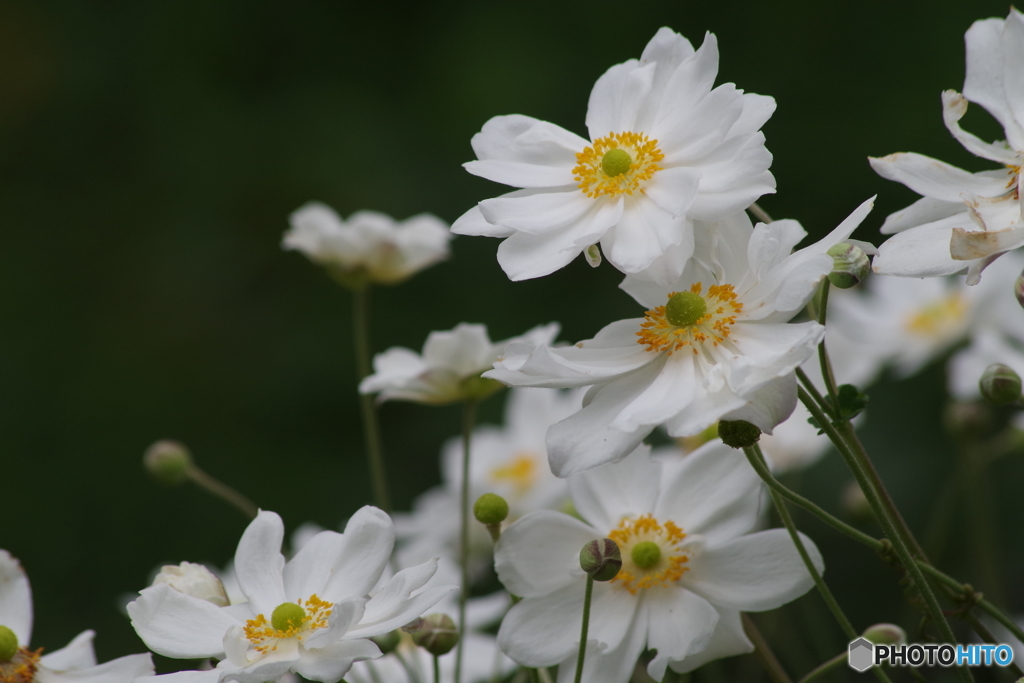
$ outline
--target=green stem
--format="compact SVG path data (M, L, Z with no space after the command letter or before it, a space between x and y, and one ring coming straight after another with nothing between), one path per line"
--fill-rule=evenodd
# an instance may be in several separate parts
M361 411L368 463L376 506L386 512L390 513L391 506L387 483L380 432L374 398L368 394L360 394ZM353 293L353 330L357 369L360 380L371 374L369 322L369 285L355 289Z
M837 668L848 661L848 652L844 652L825 662L814 669L798 681L798 683L808 683L816 678Z
M755 202L748 207L747 211L760 221L766 224L771 223L772 219L766 211Z
M837 415L839 407L834 376L827 352L824 340L818 344L818 352L820 369L830 403ZM817 308L817 321L820 325L826 326L827 306L830 289L830 281L826 278L821 281L820 296Z
M585 592L585 597L583 607L581 635L575 678L575 683L581 683L588 635L591 601L594 581L593 577L588 574Z
M751 617L745 613L741 613L743 628L755 647L754 653L771 680L775 683L792 683L791 679L784 669Z
M438 655L433 655L433 677L434 683L441 683L439 657Z
M188 479L215 496L224 500L235 507L250 519L254 519L258 513L258 509L248 498L233 488L216 479L195 465L190 463L185 472Z
M470 465L472 432L476 415L476 401L468 400L463 403L462 438L462 447L463 453L460 504L460 545L461 589L459 597L459 639L456 652L454 683L461 683L463 652L465 639L466 607L469 591L470 504L469 500L470 488Z

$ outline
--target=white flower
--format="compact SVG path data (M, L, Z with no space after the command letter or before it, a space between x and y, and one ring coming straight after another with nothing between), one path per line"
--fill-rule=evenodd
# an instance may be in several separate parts
M519 343L509 345L494 370L483 375L516 386L577 387L591 385L581 411L549 429L547 443L553 473L562 477L625 457L660 423L674 436L695 435L721 419L749 421L768 433L791 413L796 401L794 369L813 353L825 330L815 322L787 324L807 303L819 281L832 269L832 258L825 253L830 246L847 238L871 208L868 200L822 241L791 254L791 250L807 233L794 221L778 221L753 228L744 213L735 214L727 221L706 225L699 238L708 242L675 281L650 281L628 275L621 287L648 309L645 318L624 320L608 325L594 338L563 349Z
M0 550L0 681L54 683L130 683L134 678L154 672L150 654L129 655L98 665L92 644L95 633L90 630L82 632L65 647L42 655L43 648L30 649L33 615L31 591L27 575L17 560L7 550Z
M1021 166L1024 162L1024 81L1019 77L1024 49L1024 15L1012 8L1007 18L976 21L965 35L967 65L963 95L949 90L942 94L944 122L951 133L969 152L1002 165L1003 169L971 173L919 154L901 153L870 161L881 176L903 183L924 197L905 209L888 217L880 231L896 235L880 246L873 265L876 273L920 277L940 276L968 271L967 284L977 284L984 269L1004 252L1024 245ZM1003 127L1007 140L987 143L960 128L959 121L967 110L968 100L984 107Z
M230 602L227 592L223 583L213 572L203 565L189 562L183 562L178 565L165 565L155 577L152 585L166 584L181 592L207 601L220 607L227 606Z
M453 590L454 586L423 588L437 568L434 560L398 573L372 597L368 597L385 567L393 546L394 529L390 519L380 510L367 506L356 512L342 533L327 531L319 533L286 564L280 550L285 528L276 513L262 511L243 533L235 556L234 567L240 589L249 602L223 608L160 583L144 590L128 608L134 628L151 650L169 657L191 659L214 657L224 660L208 672L191 672L189 681L238 681L242 683L262 683L292 672L315 681L334 682L343 677L354 661L380 656L379 648L368 639L410 622Z
M544 276L566 265L589 246L599 242L608 260L623 272L634 273L644 269L669 246L678 246L688 258L695 248L691 220L716 220L746 207L763 194L774 192L775 182L768 169L772 160L759 129L776 109L773 98L744 93L729 83L712 88L718 69L717 40L709 33L697 52L685 38L663 27L648 44L641 57L610 68L596 83L591 93L586 120L590 141L552 124L521 115L493 117L471 141L478 160L465 164L468 171L493 181L524 189L482 202L453 223L453 233L507 238L498 249L498 261L512 281Z
M421 355L403 347L394 347L375 356L373 360L374 373L362 380L359 389L362 394L379 393L379 400L404 400L437 405L484 397L500 387L496 384L481 378L480 374L491 367L505 345L516 342L533 343L551 342L558 333L558 325L554 323L532 329L522 336L495 343L491 342L485 325L461 323L450 331L431 332L428 336Z
M470 502L485 493L497 493L509 503L509 523L526 513L542 509L558 509L568 500L568 491L564 480L555 477L550 471L544 437L551 425L567 417L580 408L581 394L548 389L515 389L510 392L506 406L504 427L482 426L474 430L471 445L470 474ZM427 491L415 500L413 513L395 515L403 564L417 562L440 553L456 558L459 549L462 452L461 438L446 442L442 457L443 484ZM471 554L474 566L490 564L493 542L483 525L473 522L471 526Z
M714 441L682 459L659 462L650 458L648 446L642 446L623 461L569 478L574 505L584 521L557 512L537 512L524 517L505 530L496 547L496 570L506 589L524 599L512 607L502 623L497 640L504 651L521 664L529 667L559 665L559 683L571 682L575 669L586 579L578 563L581 548L593 539L607 537L617 541L624 562L613 581L594 584L584 679L591 683L621 683L627 680L644 649L657 650L647 672L660 682L668 667L680 672L690 671L710 660L753 650L741 627L740 612L771 610L805 593L813 583L785 529L754 532L765 497L760 481L741 453ZM811 540L801 537L818 570L822 568L820 555Z
M345 285L358 286L364 283L395 284L449 256L448 244L452 236L444 222L430 214L421 214L399 222L384 214L372 211L362 211L352 214L346 223L331 207L312 201L290 215L291 228L283 237L283 248L301 251L314 262L324 266Z

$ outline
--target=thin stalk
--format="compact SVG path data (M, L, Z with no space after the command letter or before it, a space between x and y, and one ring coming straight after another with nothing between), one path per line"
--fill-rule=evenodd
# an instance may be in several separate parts
M186 477L211 494L224 500L239 510L250 519L254 519L258 513L258 508L245 496L233 488L216 479L195 465L191 463L186 469Z
M592 596L594 579L588 573L583 608L581 634L575 677L575 683L581 683L588 635L591 601Z
M433 679L434 683L441 683L439 657L438 655L433 655Z
M748 207L747 211L763 223L771 223L772 219L766 211L755 202Z
M827 352L824 339L818 344L818 352L820 368L827 394L830 398L830 402L837 414L839 407L834 376ZM826 323L828 298L830 290L830 281L826 278L822 280L820 296L817 307L817 322L823 327Z
M462 663L465 638L466 608L469 590L470 502L469 504L471 441L477 406L476 401L468 400L463 403L462 438L462 447L463 453L460 504L460 544L461 590L459 596L459 639L456 652L454 683L461 683Z
M360 393L361 410L368 465L371 477L375 506L390 514L391 506L375 403L372 396ZM353 332L357 369L360 380L371 374L369 322L369 285L355 289L353 293Z
M843 652L820 665L801 678L798 683L808 683L816 678L833 670L839 667L847 661L848 657L848 652Z
M792 683L792 679L788 675L753 621L750 616L745 613L741 613L744 630L754 645L755 649L754 653L771 679L774 683Z
M795 371L797 377L800 383L813 398L818 405L829 415L834 417L833 408L824 398L817 389L811 380L801 368L797 367Z
M539 683L553 683L550 674L546 668L541 668L537 669Z

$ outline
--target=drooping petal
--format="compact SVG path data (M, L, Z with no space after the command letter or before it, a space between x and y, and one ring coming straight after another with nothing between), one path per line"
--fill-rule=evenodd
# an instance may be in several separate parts
M770 380L746 396L748 400L745 405L724 415L724 420L742 420L755 425L765 434L771 435L776 426L786 421L793 412L797 403L797 388L795 374L790 374Z
M551 511L539 511L525 515L504 530L495 547L495 569L502 583L510 593L526 598L546 596L577 583L581 586L585 583L585 575L579 565L579 553L585 544L597 538L601 538L604 531L599 531L581 521L562 513Z
M238 623L222 609L207 601L189 596L176 590L165 584L160 584L141 591L140 597L126 607L136 631L149 648L159 654L173 658L194 659L223 656L223 642L226 632Z
M35 683L130 683L140 677L149 677L155 672L150 654L136 654L118 658L90 668L66 671L54 671L48 666L40 666L34 679ZM188 679L195 683L200 683L201 679L197 678ZM210 682L217 679L209 678Z
M33 616L31 590L27 575L18 561L7 550L0 550L0 623L13 631L20 644L25 645L31 642Z
M978 156L1004 164L1017 165L1019 158L1016 152L1007 147L1005 143L986 143L976 136L965 131L960 127L959 122L966 112L968 107L968 101L961 94L951 90L942 92L943 113L944 123L952 135L969 151Z
M286 561L280 551L284 534L284 526L282 520L275 512L261 511L242 534L235 556L235 570L240 589L253 605L254 610L260 613L269 614L279 605L288 600L285 595L282 573Z

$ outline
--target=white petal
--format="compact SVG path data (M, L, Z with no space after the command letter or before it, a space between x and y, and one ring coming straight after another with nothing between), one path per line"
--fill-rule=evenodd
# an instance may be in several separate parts
M258 515L248 526L240 539L235 558L235 566L236 576L242 593L249 599L257 613L270 614L279 605L287 600L284 592L282 573L285 561L280 551L284 533L283 523L277 514L269 511L261 511Z
M555 191L524 194L513 197L507 195L482 201L479 205L483 216L489 223L505 226L533 235L543 235L579 221L599 203L604 203L603 200L589 197L575 187L562 187Z
M982 196L997 196L1005 192L1005 188L1000 186L999 182L992 178L968 172L945 163L916 153L897 153L880 158L869 158L872 168L883 177L903 184L922 195L943 201L956 202L961 201L961 193L966 192Z
M684 216L674 217L647 198L640 196L624 198L622 214L617 224L606 232L601 241L601 247L606 257L616 268L625 273L636 273L646 268L667 249L686 240L689 250L692 255L692 233L688 235L689 224Z
M1018 155L1003 143L986 143L977 137L965 131L960 127L959 122L966 112L968 107L968 102L961 94L951 90L947 90L942 93L944 123L952 135L969 151L978 156L1004 164L1017 165L1019 161Z
M576 164L576 153L582 152L589 142L553 124L522 115L496 116L485 124L480 132L473 137L472 144L479 160L464 164L469 172L496 182L521 188L566 185L573 183L572 169Z
M963 93L970 101L980 104L1003 125L1007 138L1015 149L1024 149L1024 134L1009 105L1004 80L1006 70L1014 68L1012 64L1006 61L1003 50L1005 20L992 18L975 22L965 34L966 56L966 72Z
M873 258L872 265L873 271L878 274L911 277L938 277L962 272L968 266L966 262L954 260L950 254L950 242L953 227L965 227L970 224L965 213L914 228L895 234L878 247L878 254Z
M595 140L614 132L634 131L639 109L651 87L656 67L654 63L641 65L635 60L630 60L624 63L612 67L598 79L593 88L589 100L586 121L591 140Z
M428 335L423 348L423 360L429 369L448 370L463 377L477 374L488 367L494 360L493 346L490 340L486 326L482 324L460 323L450 331L433 331Z
M966 214L966 209L962 201L954 202L949 202L928 197L923 197L906 208L889 215L885 220L880 229L881 234L894 234L923 224L930 223L958 214ZM962 223L966 224L968 219L965 215Z
M644 649L647 638L646 623L648 619L646 601L643 601L634 613L631 621L627 623L625 637L616 649L608 651L601 651L600 647L594 639L588 638L582 681L589 683L618 683L629 680ZM577 655L573 654L559 665L557 683L572 683L575 678ZM577 652L579 639L577 634L576 643Z
M208 601L186 595L163 583L143 590L138 598L126 607L136 631L149 648L155 652L172 658L195 659L222 656L224 635L238 623L222 610Z
M577 512L597 529L613 530L624 516L637 517L654 509L658 496L652 495L651 483L660 481L662 476L662 465L657 461L650 458L650 446L641 445L620 462L599 467L570 477L568 481L571 497Z
M795 374L790 374L769 381L747 396L748 402L743 406L724 415L723 420L741 420L753 424L766 434L771 435L775 427L788 419L795 409L797 402L797 388Z
M326 647L304 650L293 668L295 672L307 679L327 683L338 681L349 671L353 662L379 657L381 653L377 645L366 638L356 640L343 640Z
M323 595L334 564L344 547L345 543L343 535L336 532L324 530L316 534L304 545L286 565L283 572L285 594L293 600L297 598L305 599L314 594Z
M625 432L633 431L645 425L654 425L665 422L689 406L693 401L697 387L696 360L687 348L670 355L666 354L666 359L659 372L647 386L627 404L623 405L609 426Z
M670 130L679 119L686 116L712 89L719 65L717 42L714 34L706 33L703 44L695 53L687 40L674 32L672 38L674 58L668 56L666 49L652 50L651 55L662 53L649 61L659 61L652 94L662 90L656 113L649 127L652 132ZM657 35L645 51L645 60L652 44L659 39ZM661 29L659 35L663 32L672 33L669 29ZM663 68L676 66L672 69Z
M1012 8L1005 22L1002 35L1003 79L1006 100L1017 126L1005 125L1009 138L1018 150L1024 149L1024 136L1019 136L1020 126L1024 124L1024 77L1019 66L1024 62L1024 15Z
M664 677L669 660L680 660L689 655L704 651L709 645L719 618L719 612L702 597L682 588L675 588L663 592L663 598L646 600L649 618L647 647L658 651L646 670L657 681Z
M140 677L131 683L217 683L220 679L222 671L217 669L211 669L204 671L182 671L156 676L148 676Z
M344 545L322 597L332 602L351 597L362 597L368 594L378 580L392 552L395 536L394 525L386 513L372 506L363 506L349 519L344 532Z
M147 654L136 654L118 658L97 666L79 670L55 672L41 665L34 679L36 683L130 683L139 677L152 676L154 671L151 655Z
M31 641L32 624L33 618L31 591L27 575L18 561L7 550L0 550L0 613L3 625L12 630L21 646L27 646Z
M451 227L452 233L460 235L496 237L507 237L515 232L512 228L491 224L484 218L479 205L477 205L467 211L454 222ZM527 191L516 191L521 193ZM522 194L516 196L524 196Z
M709 644L703 651L691 654L682 660L672 662L669 667L680 673L684 673L695 670L709 661L738 654L753 652L754 647L745 634L743 627L740 612L733 610L719 610L719 619Z
M52 671L62 671L87 668L96 666L97 662L93 646L94 631L86 630L78 635L64 648L45 654L39 662Z
M367 637L382 634L406 624L420 616L443 599L457 591L457 586L450 585L421 589L428 579L432 577L436 568L436 559L401 571L386 584L384 588L367 603L366 612L358 627L350 631L350 635L358 637Z
M570 585L542 597L527 597L512 607L503 620L498 635L500 649L517 662L527 667L551 666L560 663L578 651L586 578L582 575ZM578 549L576 553L578 565Z
M602 532L568 515L552 511L539 511L525 515L504 530L495 547L495 569L499 578L508 591L524 598L543 597L576 584L581 586L581 598L585 575L579 565L579 553L585 544L602 536Z
M976 259L981 259L1016 248L1024 244L1024 223L1020 227L1016 227L990 231L980 230L967 231L962 228L953 228L950 240L950 256L957 261L972 261Z

